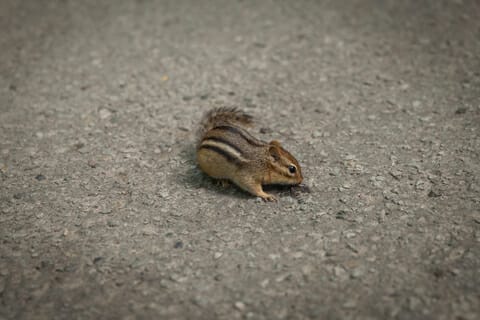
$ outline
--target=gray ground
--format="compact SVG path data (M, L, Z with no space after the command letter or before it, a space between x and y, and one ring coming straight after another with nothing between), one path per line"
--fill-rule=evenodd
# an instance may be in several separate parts
M11 1L0 1L0 319L88 319L92 318L214 319L478 319L480 311L480 4L477 0L437 1L210 1L208 6L195 1ZM254 133L261 139L279 139L300 161L310 193L273 189L280 202L266 204L234 188L222 189L198 171L193 160L196 125L204 112L210 108L223 105L240 107L259 119Z

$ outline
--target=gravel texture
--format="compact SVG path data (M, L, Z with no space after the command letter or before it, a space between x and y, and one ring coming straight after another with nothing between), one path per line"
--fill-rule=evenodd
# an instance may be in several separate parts
M0 6L0 285L0 319L480 319L480 4L477 0L383 1L146 1L1 1ZM198 171L193 158L196 126L205 111L218 106L237 106L255 116L259 124L252 133L263 139L278 139L301 161L307 190L270 189L281 201L267 204L233 187L222 188Z

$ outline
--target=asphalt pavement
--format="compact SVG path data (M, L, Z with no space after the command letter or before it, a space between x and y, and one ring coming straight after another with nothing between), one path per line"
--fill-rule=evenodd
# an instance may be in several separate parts
M472 320L480 318L480 4L476 0L438 1L180 1L0 1L0 319L399 319ZM253 115L257 126L250 132L262 140L278 140L300 161L307 188L293 192L285 188L269 188L280 202L267 204L232 186L225 189L201 173L195 163L195 140L199 121L206 111L218 106L235 106Z

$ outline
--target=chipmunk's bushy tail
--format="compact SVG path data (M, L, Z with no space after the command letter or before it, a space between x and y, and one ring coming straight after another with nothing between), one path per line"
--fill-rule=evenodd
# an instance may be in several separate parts
M199 141L202 139L206 132L218 126L227 125L239 125L245 127L250 127L253 123L253 117L245 112L241 111L234 107L219 107L221 108L216 108L209 111L205 114L201 122L197 137Z

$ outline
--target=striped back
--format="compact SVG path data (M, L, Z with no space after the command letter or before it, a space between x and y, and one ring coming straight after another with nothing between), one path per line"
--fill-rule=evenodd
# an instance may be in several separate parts
M265 148L266 143L253 137L252 135L242 128L230 125L221 125L213 128L206 133L199 145L199 149L209 149L223 156L228 161L239 165L252 160L256 153L258 154L257 148Z

